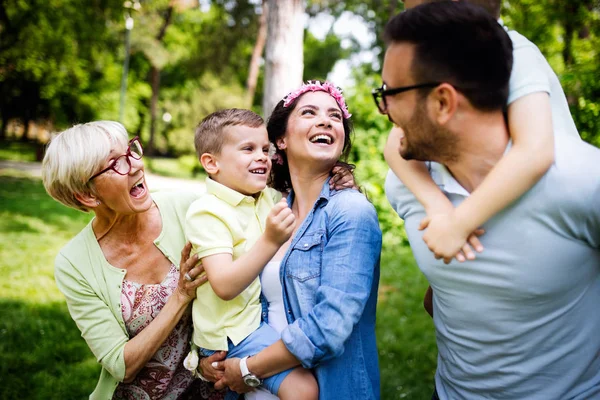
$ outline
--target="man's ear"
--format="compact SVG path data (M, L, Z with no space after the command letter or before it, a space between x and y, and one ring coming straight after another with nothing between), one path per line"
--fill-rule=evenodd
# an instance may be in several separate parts
M100 202L97 197L92 194L88 194L74 193L75 198L82 204L87 207L91 209L98 207L100 204Z
M216 175L219 171L218 161L216 157L212 154L208 153L203 153L200 158L200 161L204 169L208 174L212 175Z
M439 124L443 126L447 124L450 121L457 111L458 107L458 93L454 87L447 83L442 83L432 91L428 97L428 101L429 111L432 112L432 118Z

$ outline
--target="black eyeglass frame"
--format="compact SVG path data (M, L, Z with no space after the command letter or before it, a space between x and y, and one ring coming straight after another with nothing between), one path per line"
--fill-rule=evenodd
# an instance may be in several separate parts
M427 88L432 88L437 86L441 84L441 82L429 82L420 84L401 87L393 88L388 89L385 83L380 87L372 90L372 94L377 107L380 113L385 114L387 111L387 105L386 96L389 96L416 89ZM381 105L383 103L384 108L382 110Z
M143 154L143 147L140 141L138 135L129 141L126 153L121 155L113 160L109 166L91 177L88 181L88 183L100 175L110 170L112 170L116 173L120 175L127 175L131 170L131 164L130 157L138 160L142 158ZM127 163L129 168L128 168L127 172L123 173L119 172L115 167L119 161L121 157L125 157ZM139 145L140 153L138 158L136 153L131 153L131 147L136 141Z

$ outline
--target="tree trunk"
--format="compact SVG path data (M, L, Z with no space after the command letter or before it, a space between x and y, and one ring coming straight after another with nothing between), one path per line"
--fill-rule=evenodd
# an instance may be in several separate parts
M150 106L150 136L147 147L146 152L149 156L155 153L155 145L154 143L156 135L156 118L157 120L156 112L160 89L160 74L161 72L159 68L153 65L150 72L150 80L152 91ZM160 43L163 39L165 35L167 27L170 25L172 18L173 8L171 5L166 11L162 26L155 39Z
M304 4L303 0L267 0L269 9L265 61L265 81L263 103L263 113L267 118L275 106L287 93L296 88L302 83L303 63L303 40L304 26L303 22Z
M6 136L8 123L8 118L3 112L1 117L0 134L0 140L5 140L7 135Z
M255 44L252 55L249 69L249 73L246 85L246 97L247 95L246 107L251 108L253 104L260 67L260 59L263 53L266 41L267 33L268 4L267 0L262 0L262 13L259 22L259 28Z
M21 140L23 142L28 142L29 140L29 127L31 120L32 119L28 116L30 115L27 115L23 117L23 126L24 124L23 133Z

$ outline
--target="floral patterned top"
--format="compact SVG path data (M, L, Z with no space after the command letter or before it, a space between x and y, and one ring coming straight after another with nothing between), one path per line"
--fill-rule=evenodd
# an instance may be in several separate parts
M190 310L188 309L164 343L131 383L120 383L113 395L113 399L150 400L157 399L181 399L186 398L219 400L223 399L223 393L214 390L210 384L194 379L189 371L184 368L183 361L188 352L192 325ZM177 287L179 277L179 273L175 265L171 265L170 269L162 283L156 284L141 284L125 280L122 285L121 306L123 317L129 336L133 337L146 327L161 311L169 297Z

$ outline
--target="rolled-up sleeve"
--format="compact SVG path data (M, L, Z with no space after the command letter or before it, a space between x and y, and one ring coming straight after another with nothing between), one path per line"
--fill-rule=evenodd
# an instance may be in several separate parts
M354 191L333 201L327 224L327 241L323 249L320 283L316 291L315 305L308 314L297 319L282 332L282 339L289 351L295 355L305 368L312 368L320 363L339 356L344 352L344 345L361 317L370 296L376 295L377 282L374 282L381 252L381 232L374 207L361 195Z

